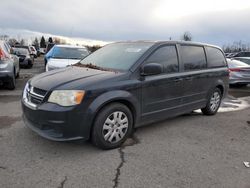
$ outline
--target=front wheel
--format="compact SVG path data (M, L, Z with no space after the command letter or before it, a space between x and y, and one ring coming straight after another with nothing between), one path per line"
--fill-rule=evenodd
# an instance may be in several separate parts
M96 118L92 132L92 143L98 147L102 149L111 149L116 148L122 145L123 142L129 137L132 132L133 118L131 112L128 107L122 104L118 103L113 103L103 108L98 114Z
M215 89L210 96L210 97L207 103L206 107L201 109L203 113L203 114L208 115L212 115L216 114L220 106L222 98L222 96L221 92L219 88L215 88Z

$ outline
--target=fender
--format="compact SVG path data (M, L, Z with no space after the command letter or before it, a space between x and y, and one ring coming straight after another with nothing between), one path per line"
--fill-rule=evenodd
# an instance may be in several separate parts
M218 86L221 86L223 89L223 94L222 98L225 98L227 94L228 90L228 87L230 86L225 85L225 81L224 81L221 79L220 79L216 81L210 89L207 96L207 98L208 100L211 93L212 93L214 88ZM228 83L227 81L226 83Z
M127 91L120 90L116 90L114 91L109 91L104 93L99 96L89 105L86 116L88 117L87 122L88 120L89 130L89 134L91 131L92 126L95 118L100 109L109 103L114 102L121 100L128 102L133 107L133 111L132 114L134 117L134 124L136 124L136 123L140 117L140 104L137 98Z

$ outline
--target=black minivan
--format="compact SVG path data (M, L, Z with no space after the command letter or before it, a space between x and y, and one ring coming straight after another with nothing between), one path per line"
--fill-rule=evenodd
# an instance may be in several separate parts
M29 80L24 88L22 100L23 118L26 125L45 138L57 141L63 141L79 139L91 139L93 143L100 148L107 149L119 147L132 133L134 128L168 118L190 112L200 108L205 115L212 115L216 114L222 99L227 94L229 74L226 60L221 49L212 45L189 42L164 41L160 42L141 41L121 42L109 44L86 57L77 64L66 68L41 74Z

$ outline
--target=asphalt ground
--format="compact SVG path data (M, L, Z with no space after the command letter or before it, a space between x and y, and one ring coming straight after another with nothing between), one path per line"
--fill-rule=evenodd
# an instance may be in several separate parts
M250 162L250 111L248 107L250 102L250 86L243 88L230 88L229 97L224 100L221 110L216 116L204 116L198 111L137 129L133 136L120 148L108 151L104 151L94 147L88 142L79 141L69 142L55 142L44 139L26 127L21 119L22 115L20 101L22 90L26 81L33 76L44 71L42 56L36 60L33 69L22 69L17 84L16 90L10 91L4 88L0 88L0 188L11 188L56 187L125 187L176 187L181 188L192 187L205 187L250 188L250 170L242 162Z

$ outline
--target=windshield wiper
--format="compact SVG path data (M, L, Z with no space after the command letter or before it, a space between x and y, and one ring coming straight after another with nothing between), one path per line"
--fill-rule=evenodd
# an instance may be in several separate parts
M105 68L91 64L92 63L84 64L83 64L79 62L77 63L71 66L74 66L87 68L99 70L106 71L117 72L111 69Z

